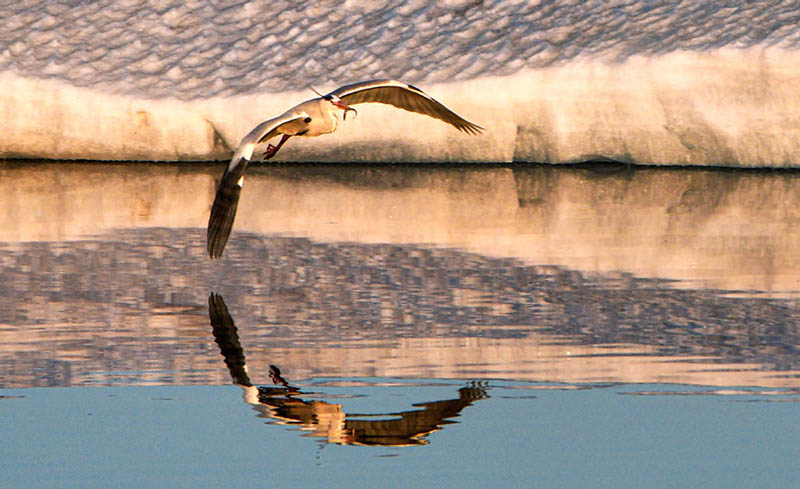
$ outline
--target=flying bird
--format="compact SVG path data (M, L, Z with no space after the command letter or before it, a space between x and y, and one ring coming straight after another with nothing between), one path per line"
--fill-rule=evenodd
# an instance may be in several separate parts
M372 80L343 86L325 95L316 92L318 96L293 107L281 115L263 122L250 131L240 142L219 183L209 219L207 233L207 249L211 258L219 258L222 254L232 229L243 181L243 174L254 153L256 147L279 135L280 139L276 146L268 144L262 159L271 159L291 136L313 137L334 132L337 127L339 113L344 121L349 112L358 113L351 105L371 102L391 105L405 110L422 114L441 120L468 134L479 134L484 128L464 119L416 87L395 80Z

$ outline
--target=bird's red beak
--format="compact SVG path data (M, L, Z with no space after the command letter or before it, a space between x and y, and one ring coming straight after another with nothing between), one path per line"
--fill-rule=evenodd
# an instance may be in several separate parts
M344 110L343 119L344 120L346 120L346 118L348 111L353 111L356 117L357 115L357 111L353 108L346 104L340 101L333 101L332 103L336 106Z

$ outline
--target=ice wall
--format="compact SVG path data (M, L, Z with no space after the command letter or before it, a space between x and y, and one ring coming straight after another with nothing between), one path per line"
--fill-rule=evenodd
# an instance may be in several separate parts
M254 125L313 95L307 85L324 91L357 80L388 77L416 84L463 116L487 128L484 135L472 138L432 119L381 106L359 106L359 118L342 124L336 134L308 140L292 140L278 156L285 160L360 161L526 161L567 162L603 157L639 163L756 166L792 166L800 163L800 10L793 1L717 2L580 2L452 1L358 2L161 1L109 0L76 4L24 0L0 4L0 129L0 156L108 159L198 160L227 158L239 139Z

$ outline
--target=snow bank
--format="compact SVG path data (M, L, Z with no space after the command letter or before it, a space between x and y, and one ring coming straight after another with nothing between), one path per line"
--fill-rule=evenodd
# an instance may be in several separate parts
M308 140L294 138L277 157L294 161L524 161L565 162L604 158L640 163L751 166L794 166L800 162L800 13L794 2L581 2L451 1L433 4L420 0L401 2L256 2L98 1L69 6L43 1L25 0L0 7L5 23L0 40L0 157L173 160L225 159L251 127L312 96L309 85L325 91L353 81L388 77L415 84L470 120L488 128L482 137L470 137L432 119L383 106L359 106L359 118L342 124L336 134Z

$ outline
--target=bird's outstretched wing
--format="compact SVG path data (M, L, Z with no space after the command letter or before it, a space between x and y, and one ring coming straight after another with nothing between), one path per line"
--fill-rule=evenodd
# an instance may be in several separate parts
M472 134L479 134L484 128L466 120L418 88L395 80L372 80L343 86L329 93L338 97L346 104L351 105L370 102L387 104L410 111L430 116L450 124L462 131Z
M207 232L207 251L212 259L219 258L222 254L231 232L237 208L243 180L243 175L257 145L281 133L281 129L291 124L298 119L305 118L306 114L285 114L281 116L261 123L248 133L241 141L219 183L209 217Z

